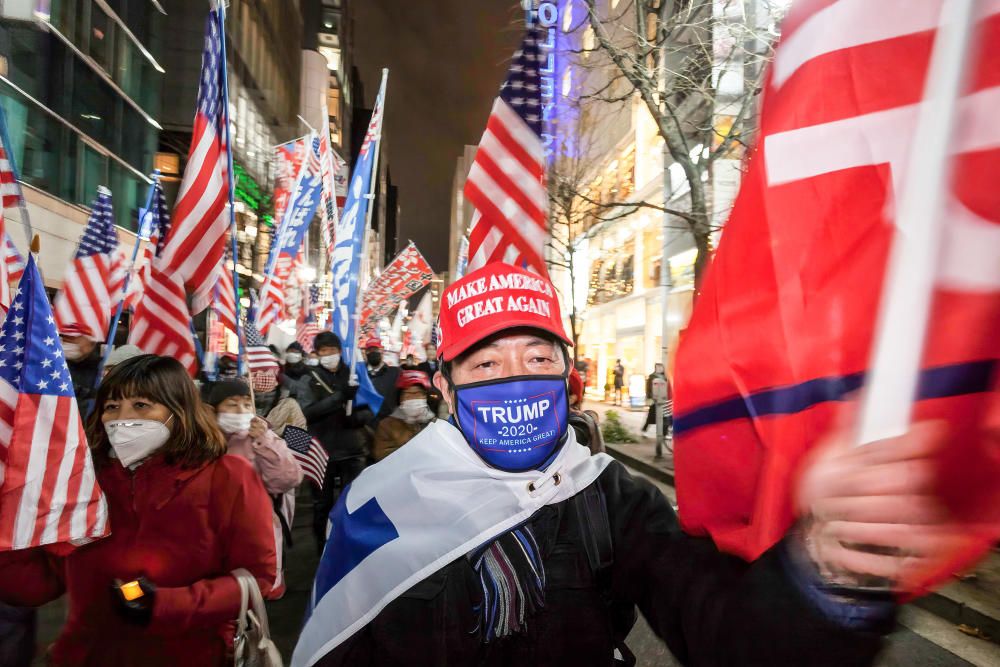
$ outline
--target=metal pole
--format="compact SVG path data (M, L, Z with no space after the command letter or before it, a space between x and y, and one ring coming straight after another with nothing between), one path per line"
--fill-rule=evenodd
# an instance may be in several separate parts
M95 381L95 387L99 385L107 359L110 354L122 313L139 250L143 242L148 240L149 229L145 230L147 235L143 237L143 221L139 219L139 227L129 267L124 278L124 282L121 294L122 298L119 302L107 336L104 354L100 363ZM153 180L148 191L145 207L146 215L150 215L153 198L160 174L159 170L154 170L152 177Z
M239 351L237 373L242 377L244 370L244 362L246 355L245 338L240 316L239 277L236 267L238 260L238 249L235 210L235 194L234 167L231 137L227 54L225 30L225 6L221 0L218 4L218 21L220 29L222 81L225 126L226 148L228 167L227 177L228 185L228 197L230 220L230 231L233 268L234 309ZM211 332L205 332L208 337Z

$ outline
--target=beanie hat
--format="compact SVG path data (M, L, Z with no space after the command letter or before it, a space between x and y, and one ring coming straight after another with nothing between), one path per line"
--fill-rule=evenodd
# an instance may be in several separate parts
M208 386L205 401L212 406L215 407L228 398L236 396L251 396L250 387L245 381L238 379L228 379L215 382Z

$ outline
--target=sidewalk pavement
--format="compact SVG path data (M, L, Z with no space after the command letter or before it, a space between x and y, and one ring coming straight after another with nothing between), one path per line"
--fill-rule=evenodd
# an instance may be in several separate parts
M916 605L957 626L967 626L968 632L978 632L1000 644L1000 550L995 549L973 572L963 577L956 577L954 581L930 595L915 601ZM634 410L588 399L583 407L599 413L602 424L608 411L616 411L621 421L638 439L639 443L605 443L608 453L629 467L662 483L674 486L673 441L666 439L662 459L655 458L655 430L650 426L645 435L640 433L646 417L646 409Z

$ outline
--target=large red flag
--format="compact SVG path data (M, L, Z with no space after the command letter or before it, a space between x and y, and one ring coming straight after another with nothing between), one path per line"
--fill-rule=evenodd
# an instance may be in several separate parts
M711 535L722 549L753 559L779 539L793 521L789 489L801 456L831 425L842 402L862 386L871 351L886 261L896 224L893 208L911 146L932 47L944 2L809 0L799 3L788 19L765 88L759 141L728 226L679 349L676 372L676 476L681 519L688 532ZM977 511L1000 503L1000 457L988 453L984 417L1000 354L996 325L1000 316L1000 191L994 183L1000 170L1000 128L994 120L1000 93L1000 2L976 3L981 14L966 95L958 101L955 166L939 267L927 266L938 275L915 417L942 417L954 427L940 481L941 491L959 517L972 519Z

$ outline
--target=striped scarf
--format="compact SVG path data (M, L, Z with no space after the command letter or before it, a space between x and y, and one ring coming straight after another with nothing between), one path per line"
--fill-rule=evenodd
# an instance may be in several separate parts
M500 536L473 554L471 558L474 570L478 573L483 592L483 600L479 609L479 625L486 643L520 632L526 627L526 618L545 606L545 572L536 540L527 525L523 525Z

